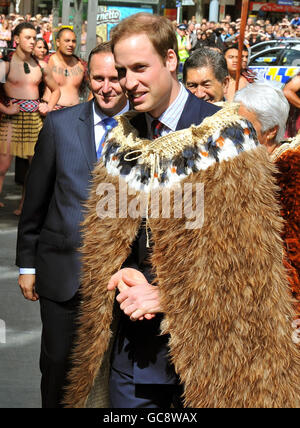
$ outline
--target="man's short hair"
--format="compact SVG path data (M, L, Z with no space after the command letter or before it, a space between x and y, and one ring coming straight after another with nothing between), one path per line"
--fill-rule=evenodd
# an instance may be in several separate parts
M205 47L195 50L194 52L185 62L183 70L183 82L186 83L188 69L196 69L204 67L208 67L212 69L216 78L219 82L223 83L225 79L228 75L228 70L226 61L223 54L213 49Z
M111 41L109 41L101 43L98 45L90 52L88 60L88 71L90 74L90 65L92 57L96 54L101 53L112 53L112 46Z
M76 33L73 31L74 30L68 27L63 27L57 32L56 36L56 40L60 39L60 38L65 31L69 31L73 32L73 33L76 37Z
M15 28L13 32L14 36L19 36L23 30L28 29L36 31L35 27L31 23L27 22L23 22L19 24L15 27Z
M165 64L165 62L169 48L170 49L174 50L178 59L178 46L175 32L171 22L165 17L142 12L130 16L121 21L111 32L112 50L114 53L114 48L117 42L125 37L139 34L143 34L147 35L157 53L162 59Z
M239 49L238 45L236 42L235 44L227 45L225 49L223 50L223 54L225 55L227 51L231 50L232 49L233 49L238 51Z

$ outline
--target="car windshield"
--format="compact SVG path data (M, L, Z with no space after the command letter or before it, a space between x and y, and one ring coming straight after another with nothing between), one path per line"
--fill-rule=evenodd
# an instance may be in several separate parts
M267 41L269 42L264 42L256 44L251 47L251 55L252 55L262 50L264 50L271 47L274 47L274 44L278 43L275 41Z
M252 66L258 66L275 65L279 65L280 56L283 51L283 49L271 49L257 54L256 57L251 59L250 64Z
M299 46L300 44L300 40L296 40L292 39L294 40L271 40L258 43L250 47L251 56L263 50L278 47L285 47L292 46L290 47Z
M289 66L300 66L300 50L296 49L289 49L291 50L286 50L282 59L282 65Z

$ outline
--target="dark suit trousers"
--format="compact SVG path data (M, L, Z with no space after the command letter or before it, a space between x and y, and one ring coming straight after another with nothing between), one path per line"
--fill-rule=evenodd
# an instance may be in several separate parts
M66 384L66 374L70 368L69 357L76 327L75 321L79 302L77 293L71 300L64 302L55 302L40 296L40 305L42 325L43 325L42 332L40 363L40 368L42 375L41 383L42 405L43 408L60 408L63 395L63 388Z
M183 403L181 398L183 394L183 385L149 384L135 384L133 377L128 374L120 372L113 368L111 370L109 387L111 408L169 408L172 406L175 408L183 408Z

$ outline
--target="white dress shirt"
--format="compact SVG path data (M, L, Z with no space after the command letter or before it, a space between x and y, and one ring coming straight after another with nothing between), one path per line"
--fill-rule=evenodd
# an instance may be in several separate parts
M98 106L93 103L93 108L94 126L95 144L96 148L96 152L98 151L99 145L102 138L105 133L105 126L104 126L102 121L108 117L101 110ZM129 110L129 103L128 101L126 105L117 115L121 115Z
M178 95L171 105L166 109L158 119L163 125L161 132L161 136L166 135L171 132L175 132L180 118L183 112L189 93L185 87L180 82L180 90ZM152 139L153 137L151 125L154 118L150 114L146 113L146 119L148 130L148 136Z

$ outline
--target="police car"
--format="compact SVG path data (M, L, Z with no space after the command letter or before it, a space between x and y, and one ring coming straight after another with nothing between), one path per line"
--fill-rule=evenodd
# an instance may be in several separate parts
M250 57L249 68L256 73L258 80L276 81L279 86L284 86L290 78L300 72L300 39L287 39L285 40L277 40L259 43L260 44L252 46Z
M262 51L269 48L276 47L291 47L296 45L300 43L300 39L298 38L289 38L287 39L282 39L266 40L255 44L250 47L249 48L250 54L250 58L260 51Z

